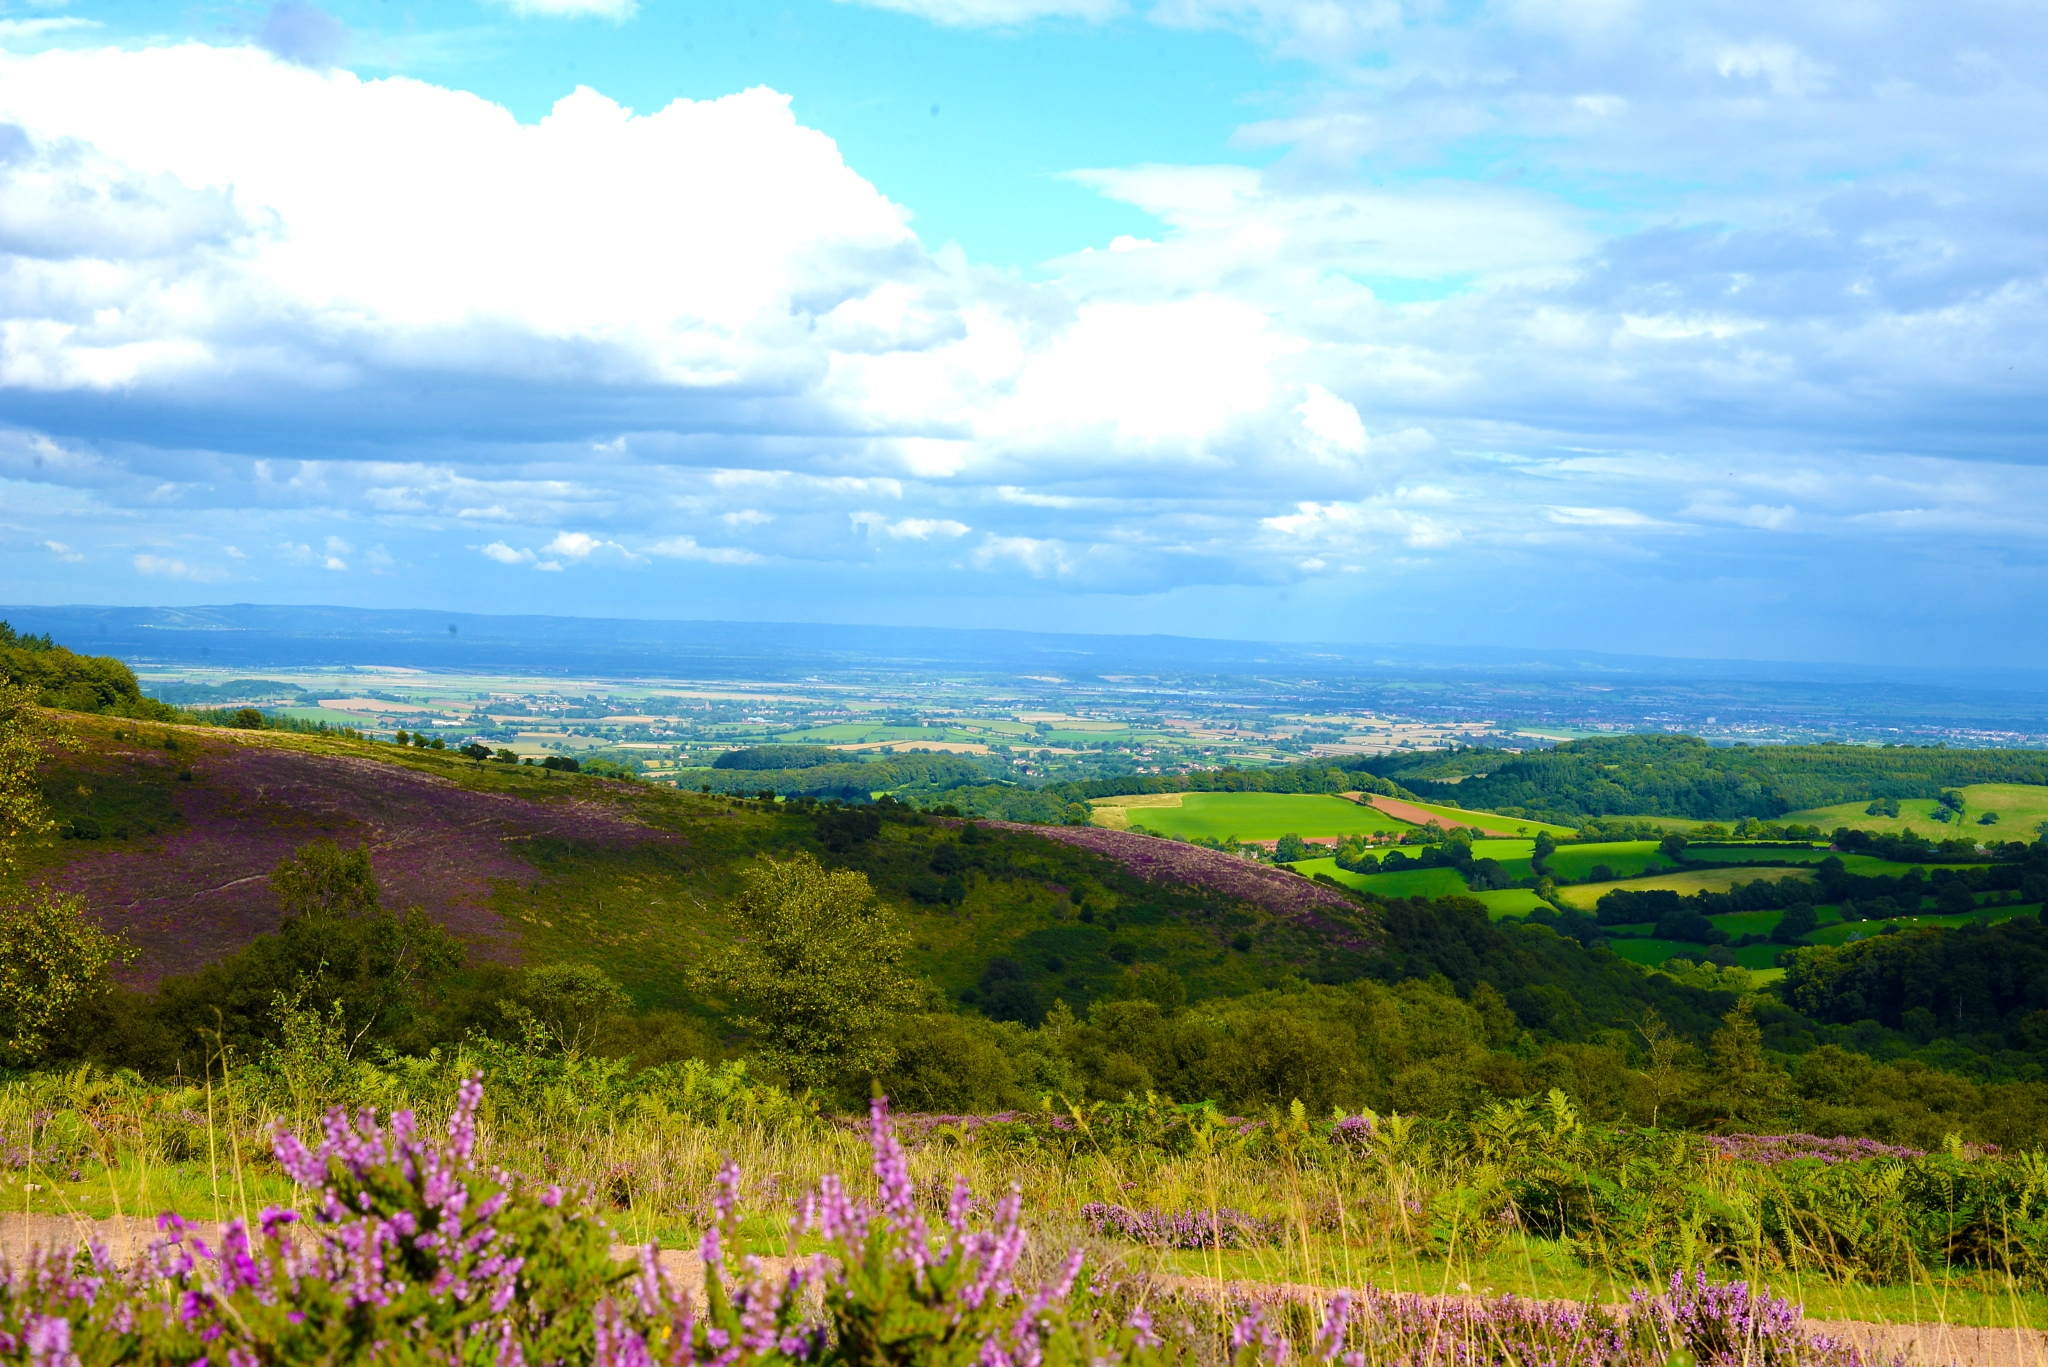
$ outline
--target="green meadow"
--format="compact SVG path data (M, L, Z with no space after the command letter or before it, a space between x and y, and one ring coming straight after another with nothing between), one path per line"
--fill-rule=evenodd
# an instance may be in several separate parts
M1553 877L1578 881L1591 877L1595 866L1606 866L1614 878L1634 878L1653 868L1666 868L1672 862L1662 857L1658 843L1649 841L1627 841L1595 844L1561 846L1554 851L1546 865Z
M1361 874L1338 868L1334 859L1328 857L1300 861L1289 866L1308 877L1323 874L1346 886L1386 897L1423 897L1470 896L1465 880L1456 870L1448 868L1412 869L1382 874Z
M1866 802L1842 803L1788 814L1783 821L1817 825L1827 832L1845 826L1877 833L1901 832L1909 827L1932 839L1958 832L1982 840L1994 839L2031 841L2040 834L2039 826L2048 819L2048 787L2016 784L1973 784L1960 789L1966 805L1962 824L1936 822L1932 814L1940 804L1932 799L1900 799L1898 818L1865 813ZM2000 820L1989 826L1980 824L1980 817L1995 812Z
M1632 879L1624 884L1610 883L1583 884L1557 888L1559 900L1568 905L1589 911L1594 909L1600 896L1618 886L1637 891L1669 889L1686 896L1701 890L1724 892L1736 883L1778 879L1802 875L1804 871L1797 868L1765 868L1739 867L1725 870L1706 870L1664 874L1653 877Z
M1098 800L1092 803L1094 824L1127 829L1135 825L1171 837L1253 840L1271 840L1290 833L1307 838L1326 838L1383 830L1407 829L1402 822L1343 798L1318 794L1232 793L1175 793Z

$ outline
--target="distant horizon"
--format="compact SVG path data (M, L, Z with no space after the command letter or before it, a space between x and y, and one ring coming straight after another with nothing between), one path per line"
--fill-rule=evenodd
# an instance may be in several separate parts
M689 617L646 614L490 611L439 607L369 607L337 603L267 603L246 601L181 604L147 603L0 604L0 621L19 613L205 613L251 609L284 612L329 612L367 614L406 614L429 618L694 626L773 627L918 632L953 634L1141 641L1152 640L1306 650L1319 647L1362 652L1438 652L1471 660L1484 655L1537 659L1571 657L1601 661L1667 662L1681 664L1871 670L1903 676L1950 672L1933 666L1883 665L1840 659L1697 655L1601 650L1578 647L1491 647L1443 642L1323 637L1276 638L1172 631L1052 630L1016 627L906 622L861 621L792 617ZM2048 667L2038 671L2015 668L1993 673L2037 674L2048 688Z

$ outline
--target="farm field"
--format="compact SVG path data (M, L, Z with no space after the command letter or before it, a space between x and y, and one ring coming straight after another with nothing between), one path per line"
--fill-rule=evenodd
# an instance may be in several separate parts
M1463 876L1452 868L1411 869L1381 874L1361 874L1339 868L1333 857L1299 861L1290 866L1308 877L1326 874L1343 885L1387 897L1425 896L1430 898L1471 895Z
M1900 816L1866 815L1867 802L1842 803L1788 814L1783 820L1816 825L1828 832L1843 826L1879 833L1901 832L1909 827L1928 837L1961 833L1979 839L2032 840L2040 834L2039 825L2048 819L2048 787L2028 784L1973 784L1960 789L1966 804L1963 825L1936 822L1931 815L1939 805L1934 799L1900 799ZM1978 819L1988 812L1997 812L2000 821L1993 825L1980 825Z
M1269 840L1291 833L1316 840L1383 829L1401 829L1403 823L1340 797L1318 794L1226 793L1175 793L1101 799L1091 802L1093 824L1124 830L1135 824L1170 837Z
M1616 878L1634 878L1652 867L1670 867L1670 862L1663 857L1656 841L1631 841L1559 846L1546 864L1554 878L1577 880L1587 879L1596 865L1606 865Z
M1803 871L1795 868L1735 868L1724 871L1692 871L1662 874L1654 877L1633 879L1626 882L1583 884L1557 888L1559 899L1568 905L1591 912L1604 892L1620 887L1633 891L1672 890L1686 896L1701 890L1720 892L1727 890L1736 883L1769 880L1802 875Z
M1414 802L1402 799L1403 805L1416 808L1440 819L1446 827L1467 825L1476 820L1488 828L1520 833L1525 831L1531 840L1540 831L1548 831L1555 837L1563 837L1574 833L1573 828L1541 822L1529 818L1500 815L1477 809L1467 809L1431 803Z
M1505 916L1526 916L1531 912L1548 905L1531 889L1515 888L1472 893L1468 894L1488 907L1489 918L1497 920Z

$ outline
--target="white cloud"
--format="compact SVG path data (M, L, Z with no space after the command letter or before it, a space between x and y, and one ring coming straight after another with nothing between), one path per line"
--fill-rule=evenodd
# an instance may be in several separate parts
M884 514L863 511L850 514L850 520L855 526L871 528L895 539L927 540L936 535L951 539L965 535L972 530L971 526L952 519L922 518L906 518L892 521Z
M182 559L142 552L133 557L133 565L141 573L152 577L185 579L197 582L214 582L224 577L219 572L191 565Z
M652 554L668 558L697 560L717 564L738 565L758 562L763 557L743 548L702 546L691 536L673 536L657 542L646 549Z
M1016 564L1036 578L1044 578L1050 575L1064 577L1072 575L1076 568L1066 546L1056 539L1040 539L1017 536L990 535L973 553L973 563L984 570L1006 561Z
M1552 506L1546 510L1550 521L1568 526L1636 527L1653 525L1655 520L1631 509L1594 507Z
M500 541L488 544L480 548L481 554L501 564L512 565L533 563L536 558L531 549L516 549Z
M66 544L58 541L51 540L44 542L45 547L59 558L67 563L82 563L85 557Z
M1369 443L1368 434L1355 407L1318 385L1308 383L1305 387L1305 398L1295 409L1318 454L1363 455Z
M1685 510L1686 514L1698 518L1731 523L1763 530L1782 530L1790 526L1797 514L1796 508L1790 505L1773 506L1760 504L1738 506L1731 503L1710 499L1704 499L1693 502Z
M101 27L98 21L72 16L54 16L30 19L0 19L0 43L37 40L55 34Z
M545 374L552 382L779 383L802 358L809 298L822 292L844 307L880 285L880 268L921 256L899 210L843 165L831 140L794 122L786 98L764 88L638 115L585 88L530 126L474 96L397 77L367 82L346 71L317 72L247 48L184 46L0 55L0 119L24 128L36 147L33 177L7 185L0 213L21 203L22 186L77 179L59 146L89 145L102 182L124 177L148 194L45 196L49 233L94 239L144 223L152 201L168 216L179 193L217 206L151 251L114 242L105 261L17 260L38 302L16 294L0 382L53 390L162 385L225 368L314 391L347 384L361 365L441 364L477 375Z

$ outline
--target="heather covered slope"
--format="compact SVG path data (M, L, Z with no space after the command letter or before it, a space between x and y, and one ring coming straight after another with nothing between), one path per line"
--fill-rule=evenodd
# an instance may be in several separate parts
M282 734L164 728L80 728L85 750L62 757L46 772L45 795L59 816L62 837L45 861L56 885L84 895L96 919L142 951L128 976L142 984L212 962L278 925L280 914L266 879L279 861L310 840L369 847L387 906L421 907L486 958L516 958L519 939L491 903L498 884L532 879L520 846L539 840L609 849L677 839L640 821L601 784L574 784L510 774L496 792L478 783L467 762L440 761L445 772L370 756L380 747L336 741L312 742ZM162 747L166 735L176 737L177 751Z
M724 911L748 862L810 849L832 863L861 869L906 918L914 939L912 967L951 995L969 995L994 959L1019 964L1042 1007L1061 996L1081 1010L1138 959L1173 967L1197 997L1254 991L1302 974L1328 980L1358 976L1374 952L1372 911L1345 895L1223 856L1162 878L1151 841L1112 851L1068 847L1027 826L975 832L894 808L889 819L838 829L814 815L646 785L560 775L332 736L137 725L81 716L71 721L81 746L48 762L42 786L64 836L36 855L36 875L84 895L94 919L125 934L141 953L126 976L141 985L220 959L280 922L267 875L289 852L316 838L369 847L387 907L419 907L468 943L474 958L507 962L583 961L603 966L645 1006L696 1009L683 981L691 960L726 933Z

